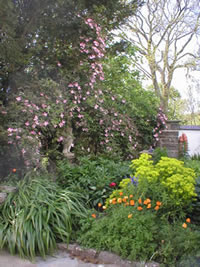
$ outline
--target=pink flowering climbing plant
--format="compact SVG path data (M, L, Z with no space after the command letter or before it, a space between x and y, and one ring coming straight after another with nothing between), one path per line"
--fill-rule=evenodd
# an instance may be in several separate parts
M129 155L136 150L139 145L136 138L140 135L134 124L134 119L125 114L118 109L119 105L121 106L126 105L126 100L112 93L108 90L102 89L101 85L105 78L101 61L105 54L106 50L106 43L104 34L99 24L97 24L93 18L83 18L83 22L88 29L80 34L78 47L76 47L76 57L79 59L78 64L78 70L68 83L66 83L64 87L54 83L50 84L43 83L34 97L23 92L16 96L16 104L22 115L18 126L15 122L8 129L9 144L14 144L20 147L22 155L27 166L31 165L32 161L35 164L39 163L42 149L47 151L49 147L49 140L58 146L62 143L65 137L65 129L69 120L72 122L74 131L79 136L84 137L88 140L91 139L93 143L96 138L100 150L113 153L114 149L121 143L126 144L129 151ZM54 63L58 69L62 71L62 62L58 61ZM88 143L84 143L81 148L85 151L90 150ZM52 90L45 90L45 87Z

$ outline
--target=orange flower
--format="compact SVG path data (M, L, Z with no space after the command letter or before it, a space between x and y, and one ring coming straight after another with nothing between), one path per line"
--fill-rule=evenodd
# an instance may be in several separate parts
M187 224L185 223L183 223L182 226L183 228L187 228Z
M102 206L102 207L105 211L106 207L106 206Z
M138 200L139 205L140 204L142 204L142 199L140 197Z
M125 206L129 206L129 203L127 202L126 201Z
M151 204L150 203L147 205L147 209L151 208Z
M140 211L144 209L140 206L139 205L137 209Z
M116 198L113 198L112 200L112 204L116 204L117 202L116 203Z
M135 201L134 200L130 200L130 205L133 206L135 205Z
M133 198L133 195L132 194L128 197Z
M127 200L128 199L124 197L122 200L124 201L122 202L126 202Z
M162 202L158 201L156 203L157 206L161 206L162 204Z
M96 214L93 213L91 216L94 218L96 218Z
M187 223L191 223L191 219L189 218L187 218L186 221Z
M134 215L130 214L129 213L128 218L132 218L132 216Z
M158 210L159 208L159 206L157 206L153 209Z
M98 207L101 207L103 205L100 203L98 203Z
M120 203L122 203L122 198L118 198L117 202Z
M146 200L144 200L143 204L146 205L148 204L147 198Z
M148 198L146 199L149 204L150 202L152 201Z
M12 171L14 173L17 171L16 168L13 168Z
M122 196L123 194L123 192L119 192L119 195Z

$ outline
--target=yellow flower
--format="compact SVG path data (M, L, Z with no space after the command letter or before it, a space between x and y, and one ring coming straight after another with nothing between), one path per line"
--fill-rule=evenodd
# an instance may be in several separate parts
M132 218L132 214L130 214L129 213L128 218Z
M106 206L102 206L102 207L105 211L106 207Z
M187 224L185 223L183 223L182 226L183 228L187 228Z
M120 198L118 198L117 202L120 203L122 203L122 199Z

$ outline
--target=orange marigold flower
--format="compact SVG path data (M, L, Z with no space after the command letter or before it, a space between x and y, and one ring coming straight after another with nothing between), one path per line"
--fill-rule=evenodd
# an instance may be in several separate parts
M138 200L139 205L140 204L142 204L142 199L140 197Z
M135 205L135 201L134 200L130 200L130 205L133 206Z
M16 168L13 168L12 171L14 173L17 171Z
M157 206L161 206L162 204L162 202L158 201L156 203Z
M183 223L182 226L183 228L187 228L187 224L185 223Z
M117 202L120 203L122 203L122 198L118 198Z
M191 219L189 218L187 218L186 221L187 223L191 223Z
M100 203L98 203L98 207L101 207L103 205Z
M119 195L122 196L123 194L123 192L119 192Z
M137 209L140 211L144 209L140 206L139 205Z
M147 205L147 209L151 208L151 204L150 203Z
M143 204L146 205L148 204L148 201L146 200L144 200Z
M128 197L133 198L133 195L132 194Z
M96 214L93 213L91 216L94 218L96 218Z
M112 202L112 204L116 204L116 200L113 199Z
M146 200L149 204L151 201L148 197Z
M153 209L158 210L159 208L159 206L157 206Z
M126 201L125 206L129 206L129 203L127 202Z
M128 218L132 218L132 216L134 215L130 214L129 213Z

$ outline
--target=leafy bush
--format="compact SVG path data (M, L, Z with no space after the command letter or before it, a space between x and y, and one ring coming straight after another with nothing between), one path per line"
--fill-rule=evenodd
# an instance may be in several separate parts
M152 157L154 164L156 164L160 161L161 157L168 157L167 149L166 148L162 148L158 147L154 149Z
M31 180L26 179L18 183L18 192L14 193L10 193L4 204L0 208L0 248L7 247L11 253L19 252L22 257L27 256L33 259L37 253L44 257L47 253L51 253L55 249L57 240L65 242L69 242L72 230L74 218L78 218L83 217L85 213L85 209L82 204L81 197L78 193L74 193L66 189L62 190L56 184L45 177L30 176Z
M113 189L117 187L122 178L127 176L130 172L130 167L129 169L130 162L115 162L115 161L102 158L94 158L84 157L80 159L79 165L73 165L69 164L67 160L63 160L58 162L58 182L63 188L67 188L72 191L81 193L92 207L96 206L99 203L104 203L106 198L109 196Z
M153 161L151 160L151 156L147 154L141 154L140 158L132 161L131 167L134 172L134 176L138 177L138 181L139 187L143 188L143 183L146 182L150 185L152 184L156 184L164 188L169 195L169 196L173 201L175 205L186 205L192 202L195 196L196 198L195 187L195 172L190 168L186 168L183 162L178 160L174 158L162 157L160 161L155 165L153 165Z
M97 249L98 250L106 250L111 251L131 260L148 261L153 260L172 266L184 256L192 255L198 252L199 246L199 240L200 234L196 229L192 230L193 226L180 221L170 224L166 218L159 217L157 211L150 209L139 210L131 206L117 205L115 205L106 212L106 214L96 215L92 214L92 216L87 219L82 221L82 226L79 237L79 242L84 246Z

